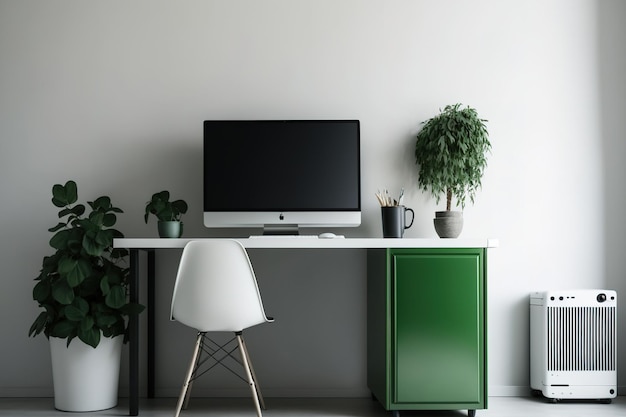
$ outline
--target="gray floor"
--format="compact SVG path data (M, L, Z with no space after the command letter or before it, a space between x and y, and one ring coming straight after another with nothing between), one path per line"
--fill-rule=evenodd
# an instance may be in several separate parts
M477 411L476 416L481 417L583 417L595 416L608 417L626 416L626 396L616 398L611 404L603 404L592 402L565 402L553 404L532 397L493 397L489 399L489 409ZM263 417L311 417L315 416L336 417L390 417L391 413L386 411L377 403L369 399L311 399L266 398L267 408ZM128 413L126 400L122 399L118 407L105 411L89 413L65 413L54 410L52 398L0 398L0 416L23 417L55 417L72 415L107 416L122 416ZM203 416L248 417L256 417L251 400L242 398L234 399L199 399L192 399L188 409L183 411L181 417ZM169 398L140 401L140 416L153 417L172 417L176 399ZM465 411L414 411L412 412L401 412L401 416L412 417L459 417L468 415Z

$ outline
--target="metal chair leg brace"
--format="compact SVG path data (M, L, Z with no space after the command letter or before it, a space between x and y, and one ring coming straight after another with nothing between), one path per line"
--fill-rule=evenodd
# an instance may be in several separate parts
M242 332L235 332L235 336L224 343L221 344L208 337L206 332L198 332L194 349L188 370L178 402L175 417L179 417L181 410L187 408L189 402L191 390L194 381L212 369L219 364L244 381L250 386L254 404L257 412L258 417L262 417L261 409L266 410L265 403L258 384L256 375L243 337ZM223 361L230 358L241 365L246 378ZM212 364L204 369L200 370L208 360L213 360ZM240 352L240 359L233 354L238 348ZM227 347L236 341L237 342L232 348ZM222 356L216 356L220 354L221 352ZM207 356L202 358L203 354Z

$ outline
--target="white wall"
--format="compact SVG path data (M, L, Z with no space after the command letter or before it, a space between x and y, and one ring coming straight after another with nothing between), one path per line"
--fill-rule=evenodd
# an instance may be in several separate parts
M363 226L344 232L350 236L380 236L379 213L374 193L378 188L408 188L407 204L416 210L416 221L408 237L435 237L431 222L434 200L418 192L412 152L416 128L445 105L460 102L474 106L488 122L493 150L476 204L466 208L464 237L497 237L502 246L489 254L489 384L492 395L525 394L528 384L528 292L545 289L606 287L624 291L626 223L620 216L626 197L623 160L626 155L624 111L626 107L624 50L626 7L620 0L445 1L406 0L224 1L68 1L0 0L0 189L2 200L0 323L0 396L52 394L48 347L45 338L28 339L27 331L38 311L30 293L43 256L50 253L47 228L56 224L56 210L49 202L51 185L75 178L83 200L107 194L125 211L118 224L127 236L156 236L154 223L143 224L143 205L152 193L166 188L192 205L185 220L188 237L216 235L201 226L201 122L209 118L359 118L362 124ZM269 310L280 319L273 328L250 334L264 388L281 395L366 395L364 364L364 254L356 250L340 254L287 252L252 253ZM189 331L167 321L166 312L177 253L159 256L158 394L176 395L190 347ZM626 362L626 338L621 333L620 363ZM294 351L305 357L303 365L294 362ZM620 370L619 385L626 386L626 371ZM323 271L310 272L323 263Z

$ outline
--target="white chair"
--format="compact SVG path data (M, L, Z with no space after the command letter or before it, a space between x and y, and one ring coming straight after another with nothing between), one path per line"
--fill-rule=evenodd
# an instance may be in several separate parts
M197 330L196 343L178 402L175 416L179 417L182 407L188 405L192 381L219 363L249 383L258 416L262 417L261 408L265 409L264 401L249 356L242 333L244 329L263 323L272 322L272 318L266 316L254 272L245 249L238 241L225 239L191 241L184 248L180 262L173 293L171 309L171 318ZM234 332L234 337L227 342L220 344L207 337L207 332ZM229 358L235 359L243 368L245 378L227 365L224 361ZM240 352L240 358L232 355L238 347ZM210 366L206 370L206 363L210 359Z

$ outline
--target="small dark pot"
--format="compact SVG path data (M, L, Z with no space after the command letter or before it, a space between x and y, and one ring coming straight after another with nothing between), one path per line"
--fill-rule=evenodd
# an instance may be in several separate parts
M161 238L178 238L182 236L183 230L183 223L179 221L158 221L158 233Z
M434 222L435 229L440 238L457 238L461 233L463 226L463 221L462 212L458 211L440 211L435 213L436 215Z

